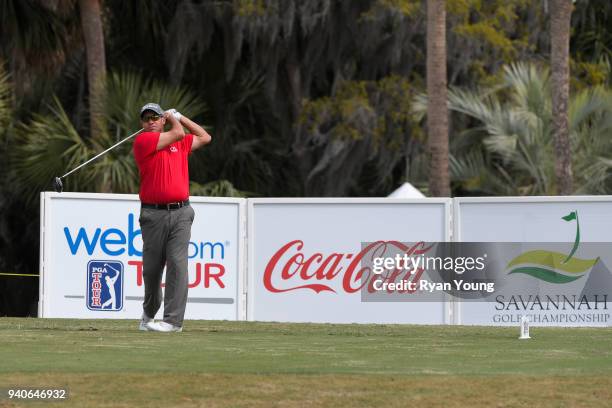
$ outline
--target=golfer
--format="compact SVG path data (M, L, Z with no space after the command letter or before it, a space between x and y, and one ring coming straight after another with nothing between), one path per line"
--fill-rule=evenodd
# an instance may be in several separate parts
M200 126L173 109L164 112L158 104L148 103L140 109L140 118L144 131L137 136L133 145L134 156L139 170L141 210L139 220L141 228L143 244L143 278L145 288L142 319L138 329L146 331L177 332L182 331L188 291L188 247L194 215L194 211L189 202L188 155L193 151L211 142L211 136ZM166 268L163 321L157 323L153 320L161 305L162 297L161 281L164 267ZM170 124L170 129L165 131L165 124ZM190 132L185 134L183 127Z

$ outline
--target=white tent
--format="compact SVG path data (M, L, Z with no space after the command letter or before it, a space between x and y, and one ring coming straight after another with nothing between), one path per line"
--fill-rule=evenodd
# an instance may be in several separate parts
M398 188L389 195L388 198L424 198L425 196L416 188L412 184L405 182Z

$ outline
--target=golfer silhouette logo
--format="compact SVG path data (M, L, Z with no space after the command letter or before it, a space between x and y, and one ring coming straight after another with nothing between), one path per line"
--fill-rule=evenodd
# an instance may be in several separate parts
M111 310L115 310L117 304L115 287L114 286L120 274L119 270L116 269L105 264L107 266L112 270L115 271L115 275L111 278L108 274L104 277L107 288L108 288L109 298L107 301L102 304L102 309L106 309L109 305Z
M123 307L123 263L116 261L99 261L90 261L87 266L87 305L88 309L98 311L120 311Z

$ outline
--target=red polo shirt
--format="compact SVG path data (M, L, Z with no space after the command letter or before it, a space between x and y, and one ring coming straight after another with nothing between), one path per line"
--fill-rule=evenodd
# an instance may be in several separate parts
M193 135L188 133L181 141L173 143L161 150L157 150L160 133L156 132L142 132L137 136L133 145L134 156L140 173L140 199L142 203L163 204L188 200L189 194L188 156L191 150Z

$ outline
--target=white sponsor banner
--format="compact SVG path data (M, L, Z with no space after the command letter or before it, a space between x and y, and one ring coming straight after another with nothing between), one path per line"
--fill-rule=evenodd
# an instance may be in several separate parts
M139 225L140 203L137 195L66 193L45 192L41 194L41 244L39 316L70 318L141 318L144 292L142 273L142 239ZM189 247L189 295L185 319L220 319L235 320L244 318L242 296L243 290L241 270L243 270L245 199L190 197L195 216ZM161 318L163 314L163 304L156 317Z
M545 295L539 296L516 293L500 295L492 302L455 302L453 306L456 324L498 325L509 325L518 326L523 315L528 317L532 325L540 326L611 326L612 295L608 284L612 266L612 254L593 254L593 246L583 245L590 242L610 242L612 227L612 196L607 196L569 197L506 197L454 198L454 240L465 242L496 242L541 243L542 247L536 249L549 255L525 263L521 273L508 273L505 277L518 285L536 287ZM560 245L546 245L546 243L564 243L562 253L583 262L592 258L597 259L596 265L586 271L576 270L564 272L563 262L553 265L553 252L559 252ZM529 261L529 254L525 251L524 260ZM534 245L530 243L529 250L533 251ZM567 282L562 281L565 275Z
M405 243L424 241L450 241L450 199L378 199L346 198L340 199L248 199L248 230L249 244L248 267L248 319L264 321L356 323L400 323L441 324L450 322L445 302L363 302L360 291L360 254L364 243L382 241Z

